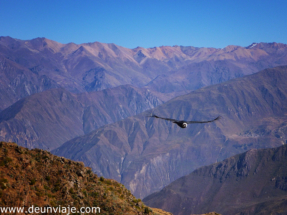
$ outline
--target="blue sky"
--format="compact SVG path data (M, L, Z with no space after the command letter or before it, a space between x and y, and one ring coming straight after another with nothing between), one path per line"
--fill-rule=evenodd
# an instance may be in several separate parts
M140 46L146 48L165 45L171 46L176 45L222 48L231 45L247 46L253 42L276 42L287 43L287 18L286 14L287 0L270 0L244 1L230 0L226 1L220 0L199 0L195 1L173 0L60 0L0 0L0 36L9 36L23 40L39 37L43 37L63 43L73 42L78 44L97 41L105 43L112 43L129 48Z

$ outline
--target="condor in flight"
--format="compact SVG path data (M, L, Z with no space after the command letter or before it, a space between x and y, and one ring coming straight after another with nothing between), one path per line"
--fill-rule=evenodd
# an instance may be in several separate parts
M152 115L148 117L155 117L155 118L167 120L172 122L176 124L180 127L182 128L186 128L188 124L197 123L208 123L213 122L221 118L219 117L221 116L219 116L212 120L206 121L181 121L173 119L167 118L163 118L155 115Z

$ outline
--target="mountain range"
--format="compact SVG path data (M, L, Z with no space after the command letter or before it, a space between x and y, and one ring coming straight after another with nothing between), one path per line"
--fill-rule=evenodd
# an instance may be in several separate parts
M206 48L198 48L190 46L164 46L145 49L141 47L130 49L113 44L95 43L76 44L72 43L63 44L44 38L38 38L30 40L21 40L8 37L0 37L0 101L0 111L24 97L53 88L63 88L73 93L97 91L126 84L130 84L136 87L146 87L152 90L167 94L167 99L205 86L222 82L234 78L254 73L263 69L287 64L287 45L278 43L258 43L248 47L228 46L224 49Z
M113 44L96 43L74 44L63 44L44 38L38 38L30 40L22 40L0 36L0 141L13 141L22 146L51 150L55 153L76 160L83 161L100 175L114 179L124 184L136 196L141 198L161 189L171 182L203 165L207 165L253 148L275 147L286 143L286 69L287 61L287 45L279 43L255 43L245 47L231 45L221 49L186 46L165 46L150 48L139 47L130 49ZM165 117L189 120L206 120L221 115L222 119L212 124L192 125L183 130L170 123L146 117L153 113Z
M257 72L261 69L283 64L287 64L287 45L278 43L255 43L247 47L229 46L223 49L175 46L171 47L164 46L146 49L140 47L129 49L112 44L105 44L97 42L77 45L73 43L63 44L44 38L38 38L31 40L21 40L8 37L0 37L0 112L0 136L0 140L16 142L21 145L31 148L36 147L54 149L68 140L91 131L105 125L139 113L145 110L152 108L177 96L182 95L202 87L222 82L234 78ZM95 101L92 92L115 87L116 96L121 97L125 103L113 103L105 105L112 101L119 101L103 94L99 102ZM52 97L57 94L45 92L50 89L57 89L56 91L66 90L77 107L75 107L68 102L63 103L60 96ZM132 87L146 94L140 99L136 99L132 93L127 93ZM130 107L134 110L120 110L120 105L131 104L136 100L136 107ZM92 98L82 99L74 99L84 95ZM44 119L38 122L36 115L41 115ZM50 117L57 111L59 117ZM30 96L42 92L44 93L34 96ZM37 103L37 108L31 107ZM44 98L50 102L43 102ZM47 117L53 118L47 121ZM44 129L44 125L50 125ZM64 109L68 115L63 113ZM113 113L116 109L117 113Z
M200 166L208 165L253 148L265 148L279 146L286 143L287 137L287 90L286 86L287 76L287 66L283 66L272 69L267 69L252 75L231 80L223 83L202 88L185 95L177 97L151 110L115 123L107 125L85 135L70 140L51 152L70 159L82 161L100 175L120 181L138 197L144 197L162 188L180 177L188 174ZM212 119L220 115L221 119L213 123L189 125L185 130L167 121L148 117L152 112L163 117L188 120L203 120Z
M266 214L286 214L287 196L287 144L280 147L269 149L252 149L242 154L237 155L217 163L197 169L188 175L180 178L170 184L160 191L149 196L143 200L146 204L152 207L158 207L171 212L176 215L189 215L195 213L205 213L211 209L223 214L245 215Z

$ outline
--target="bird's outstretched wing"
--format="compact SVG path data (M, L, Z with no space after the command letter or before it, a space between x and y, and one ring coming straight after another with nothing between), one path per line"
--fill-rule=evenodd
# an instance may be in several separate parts
M157 116L153 114L153 115L147 117L152 117L161 119L168 120L173 122L177 122L177 120L168 118L164 118Z
M215 118L215 119L207 121L186 121L187 124L198 123L206 123L213 122L220 119L222 117L219 116Z

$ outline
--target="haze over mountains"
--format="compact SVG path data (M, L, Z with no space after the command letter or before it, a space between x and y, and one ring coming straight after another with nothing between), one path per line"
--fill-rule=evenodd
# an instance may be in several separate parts
M0 140L10 141L19 143L24 146L30 148L54 149L69 140L77 136L85 134L104 125L118 121L129 116L135 115L152 108L163 102L146 89L140 89L129 85L125 85L114 88L96 92L74 94L62 88L52 89L26 97L20 100L0 113Z
M52 152L62 156L83 161L95 171L107 177L121 182L138 197L143 197L160 189L176 179L189 173L201 166L210 164L228 157L253 148L262 148L279 146L285 143L287 139L287 90L286 86L287 76L287 66L264 70L252 75L203 88L182 96L173 99L153 109L153 112L164 117L189 120L201 120L212 119L221 114L222 119L213 123L189 125L186 129L181 129L176 125L166 121L147 117L149 111L100 128L86 135L78 137L67 142Z
M0 62L1 76L0 101L1 99L0 110L2 110L23 97L49 89L62 87L73 93L96 91L125 84L131 84L137 87L146 86L150 89L165 93L176 93L175 95L183 94L189 91L205 86L222 82L237 77L254 73L263 69L287 64L287 45L278 43L259 43L248 47L228 46L223 49L175 46L171 47L165 46L146 49L140 47L133 49L129 49L112 44L105 44L97 42L77 45L73 43L63 44L44 38L38 38L31 40L21 40L8 37L0 37ZM169 95L165 100L171 99Z
M187 47L179 46L129 49L112 44L95 43L79 44L61 44L45 38L38 38L31 40L22 40L0 36L0 140L16 142L20 145L31 148L56 149L52 152L77 160L82 160L99 174L122 182L138 197L143 197L162 188L171 182L203 165L207 165L252 148L261 148L278 146L286 142L286 67L279 67L248 76L260 70L277 66L287 65L287 45L278 43L259 43L244 47L230 45L223 49ZM183 130L170 123L145 117L152 112L167 117L191 120L205 120L221 115L223 119L215 123L203 125L192 125ZM141 113L165 102L166 103L148 112Z
M144 201L147 205L164 209L176 215L186 215L204 213L211 210L214 210L222 214L246 214L250 215L257 214L286 214L287 192L287 144L278 148L257 150L253 149L247 152L229 158L221 162L217 163L197 169L192 173L177 180L172 183L159 192L146 197Z

